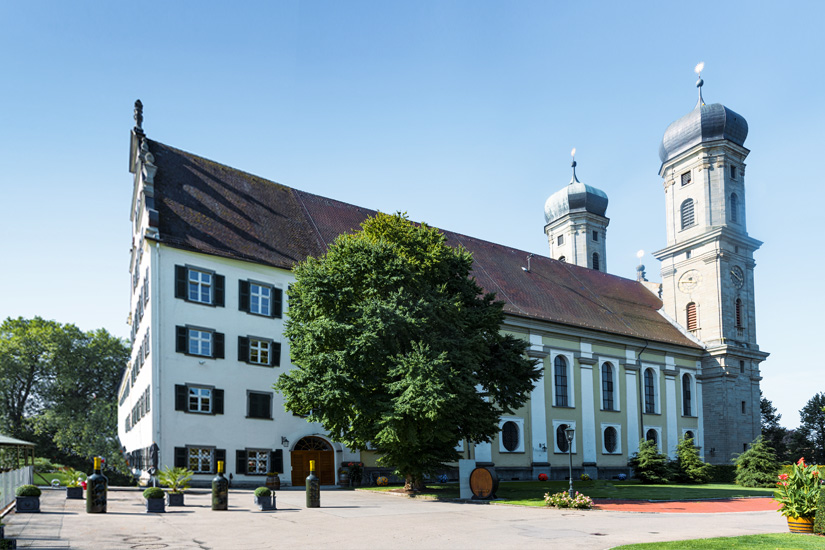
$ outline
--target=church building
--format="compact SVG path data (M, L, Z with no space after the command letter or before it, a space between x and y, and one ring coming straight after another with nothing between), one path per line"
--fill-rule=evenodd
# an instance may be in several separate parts
M628 472L627 460L646 438L655 441L661 451L673 456L679 439L692 437L707 462L726 464L760 434L759 364L768 356L756 346L753 255L761 243L747 235L745 200L746 120L721 104L704 104L699 79L699 101L693 110L667 127L659 150L667 216L666 247L654 254L662 263L662 285L646 281L641 267L636 281L607 273L607 194L579 181L574 160L571 182L550 195L544 209L548 257L444 230L449 244L467 248L474 256L473 275L480 286L504 302L505 321L501 329L529 342L529 354L543 365L543 375L522 410L500 419L501 433L492 443L457 445L462 457L495 467L500 479L535 479L540 472L564 480L570 453L577 472L604 478ZM339 234L355 231L374 211L284 186L150 139L143 128L142 105L137 101L128 163L134 178L132 205L131 314L132 356L120 387L118 413L120 442L135 474L145 476L151 466L181 466L194 470L196 482L207 483L221 460L237 484L259 485L268 472L278 471L284 484L303 484L310 460L316 460L323 484L336 484L338 467L351 461L364 461L368 476L388 472L377 467L374 452L354 452L329 437L320 426L284 410L282 397L271 388L281 373L293 368L283 330L293 266L311 256L320 256ZM564 437L567 427L575 430L572 443Z

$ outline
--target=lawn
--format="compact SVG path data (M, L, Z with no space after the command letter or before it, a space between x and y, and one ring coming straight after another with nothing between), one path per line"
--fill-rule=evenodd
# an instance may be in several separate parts
M689 500L761 496L773 496L773 490L769 489L740 487L734 484L680 485L643 485L634 480L624 482L600 480L574 481L574 489L592 498L603 498L637 500ZM568 489L568 481L557 481L541 482L537 481L521 482L500 482L497 496L500 502L532 506L544 506L544 493L557 493ZM459 488L456 483L427 485L427 489L418 495L434 498L454 499L459 497ZM370 487L369 490L385 491L400 488L397 486L391 487Z
M53 472L39 473L35 472L33 476L33 484L38 485L52 485L52 480L56 479L60 481L60 486L65 487L66 479L66 475L61 472Z
M825 546L825 538L811 535L783 533L784 534L772 534L752 535L736 537L726 537L655 543L636 544L617 547L613 550L746 550L822 550Z

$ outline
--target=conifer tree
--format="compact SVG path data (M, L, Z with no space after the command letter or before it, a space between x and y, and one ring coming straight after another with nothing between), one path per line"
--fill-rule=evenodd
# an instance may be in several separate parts
M692 438L682 438L677 446L677 456L676 465L678 481L683 483L700 484L707 483L710 479L712 466L702 461L699 456L698 449L694 446L694 442Z
M735 459L736 469L736 476L735 483L745 487L774 487L776 482L780 467L773 448L767 443L763 437L759 436L749 447L749 448Z
M634 476L645 484L665 484L669 482L669 473L670 475L669 461L667 456L659 452L657 445L653 440L645 440L640 444L638 453L634 454L630 459L629 464L634 470Z

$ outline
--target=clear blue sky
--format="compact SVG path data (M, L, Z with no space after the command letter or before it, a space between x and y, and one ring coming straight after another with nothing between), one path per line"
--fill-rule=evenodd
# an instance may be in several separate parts
M134 99L145 104L144 128L151 138L296 188L388 212L405 211L415 220L546 255L543 209L545 199L570 180L569 151L576 146L579 179L609 194L608 270L632 279L638 250L645 249L649 279L660 280L658 262L648 254L665 246L664 197L659 171L658 144L667 125L693 108L696 101L694 65L705 60L705 101L722 103L748 119L747 209L750 235L766 242L756 254L757 327L760 346L772 355L763 365L763 392L782 412L784 425L796 427L799 410L814 393L825 390L819 313L822 309L821 195L814 186L822 183L825 65L824 2L513 2L485 1L57 2L1 0L0 9L0 318L37 315L127 337L131 179L126 165Z

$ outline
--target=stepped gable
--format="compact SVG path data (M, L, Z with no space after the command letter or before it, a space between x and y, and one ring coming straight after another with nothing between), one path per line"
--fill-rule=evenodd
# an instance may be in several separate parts
M155 183L155 202L159 215L160 240L169 246L235 259L251 261L287 269L309 256L320 256L339 234L357 230L361 222L375 211L291 188L202 158L151 140L150 147L158 167ZM536 255L532 256L530 272L525 272L527 252L444 230L449 245L463 246L474 255L473 274L481 287L503 301L508 314L695 348L699 347L658 313L663 303L639 282Z

